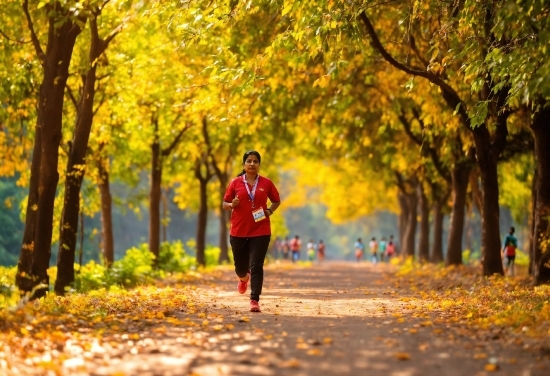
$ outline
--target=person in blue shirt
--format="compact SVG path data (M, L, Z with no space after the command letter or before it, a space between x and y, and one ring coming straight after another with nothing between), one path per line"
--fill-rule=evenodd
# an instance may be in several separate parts
M381 240L379 243L379 249L378 247L380 257L380 261L383 262L386 255L387 244L385 236L384 238L383 236Z
M517 242L517 238L514 236L515 228L511 227L508 234L505 238L503 244L502 254L507 258L507 263L505 269L505 275L508 274L508 270L510 270L510 274L514 276L515 270L514 266L516 254Z
M360 262L363 256L364 249L364 245L362 242L361 238L358 238L354 245L355 250L355 254L357 262Z

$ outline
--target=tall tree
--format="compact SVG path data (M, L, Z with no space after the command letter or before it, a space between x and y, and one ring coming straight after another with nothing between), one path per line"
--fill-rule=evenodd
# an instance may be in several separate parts
M492 92L495 83L483 80L481 84L486 86L483 105L475 107L469 114L466 103L456 89L441 74L443 70L442 65L436 60L432 61L426 69L419 69L398 61L383 45L369 18L364 10L359 14L359 18L364 25L372 45L382 56L385 60L398 69L415 76L423 77L440 88L442 97L451 109L455 109L464 127L472 132L476 149L476 154L482 177L483 195L482 229L483 269L484 275L490 275L495 273L503 274L503 270L500 253L499 214L497 167L497 160L505 145L507 133L507 122L510 112L505 106L505 100L508 92L505 87L496 92ZM488 107L490 102L496 130L494 136L491 135L487 122ZM488 54L491 48L481 45L481 54ZM408 15L420 19L418 13ZM449 12L450 21L457 22ZM419 58L421 63L428 61L424 58ZM438 47L443 48L446 41ZM416 7L415 12L420 11ZM491 34L485 37L490 38Z
M185 132L192 126L189 122L183 127L179 125L181 117L181 113L176 116L171 127L173 129L180 129L179 133L177 133L169 145L163 148L160 144L159 135L159 122L158 113L154 111L151 121L154 128L154 132L153 141L151 145L151 172L149 202L149 249L155 256L155 265L160 255L160 232L161 222L160 215L161 187L162 181L163 163L170 155L179 144Z
M48 290L49 278L47 271L49 265L53 223L54 200L59 176L57 170L58 150L61 139L62 116L65 87L72 55L77 36L81 33L86 19L84 15L68 4L57 1L47 3L38 11L38 15L47 18L47 46L45 52L42 48L39 36L35 30L35 23L28 8L28 0L23 0L23 7L30 36L38 58L43 68L43 76L39 94L38 107L38 114L31 170L31 175L23 241L19 260L16 280L18 288L23 292L34 291L33 298L43 297Z
M88 149L88 144L95 111L94 102L96 91L97 68L100 57L105 51L113 39L122 30L122 24L109 33L105 38L100 37L98 25L98 19L104 10L102 6L92 6L90 10L91 17L89 18L90 38L88 68L82 76L82 83L79 100L73 97L77 111L73 138L70 146L66 172L63 208L60 227L59 249L57 263L57 276L54 289L57 295L63 295L74 280L74 267L76 243L76 237L78 229L78 222L80 211L80 192L86 169L86 156Z

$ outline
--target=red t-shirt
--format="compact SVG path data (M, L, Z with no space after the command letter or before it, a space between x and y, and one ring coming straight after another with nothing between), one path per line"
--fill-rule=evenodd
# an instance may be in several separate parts
M232 210L230 235L237 237L254 237L267 235L271 235L270 223L270 219L266 214L266 219L256 222L253 217L252 203L249 197L245 184L247 184L251 193L254 187L243 181L243 176L238 176L230 182L223 198L223 201L230 202L237 196L241 202ZM267 209L267 198L272 202L279 202L280 198L279 193L271 180L260 175L258 182L254 198L255 210L260 208Z

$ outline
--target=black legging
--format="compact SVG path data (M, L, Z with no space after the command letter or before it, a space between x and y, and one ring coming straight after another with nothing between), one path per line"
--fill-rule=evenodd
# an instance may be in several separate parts
M270 240L271 235L246 238L230 236L230 242L232 249L236 275L241 278L245 277L250 270L251 274L250 278L251 290L250 299L258 301L262 291L263 279L263 266Z

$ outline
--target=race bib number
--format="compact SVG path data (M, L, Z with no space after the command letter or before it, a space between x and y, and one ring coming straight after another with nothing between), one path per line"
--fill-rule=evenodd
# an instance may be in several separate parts
M266 216L264 211L263 208L261 208L252 212L255 222L258 222L263 220L266 219Z

